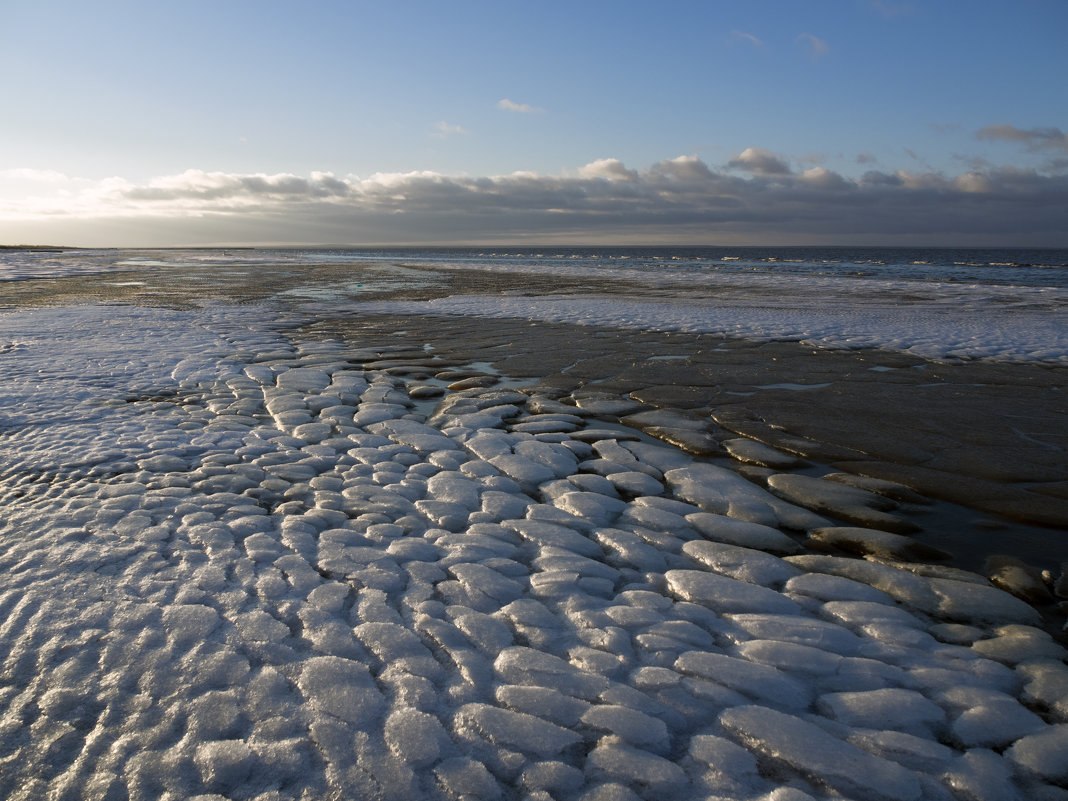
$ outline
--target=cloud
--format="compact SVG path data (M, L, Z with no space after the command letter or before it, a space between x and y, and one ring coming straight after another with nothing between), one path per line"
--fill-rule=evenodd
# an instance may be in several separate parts
M1056 127L1034 128L1027 130L1023 130L1011 125L1000 124L985 127L976 132L976 138L982 140L995 141L1016 142L1024 144L1028 152L1036 152L1048 150L1068 152L1068 135Z
M974 193L987 193L993 191L994 187L988 176L980 172L974 171L958 176L953 182L956 188L963 192Z
M836 172L821 166L817 166L801 172L800 179L806 186L831 191L841 191L849 189L852 185L844 178Z
M17 180L50 184L68 183L72 180L68 175L54 170L47 170L28 168L16 168L12 169L0 170L0 178L7 180Z
M434 125L434 130L430 135L436 138L445 138L452 135L463 135L468 133L465 129L458 125L450 124L444 121L440 121Z
M824 40L809 33L803 33L796 37L795 41L805 47L808 53L811 57L818 58L827 54L830 50L828 43Z
M295 199L318 200L342 196L348 193L350 186L330 173L313 172L309 178L288 174L267 175L263 174L234 175L220 172L206 172L198 170L188 170L180 174L154 179L144 186L130 186L124 182L111 185L111 194L120 196L126 200L156 202L242 204L251 198L267 201L282 201Z
M543 109L526 104L516 103L506 98L498 101L496 105L498 109L507 111L527 114L538 113L543 113Z
M638 180L638 173L625 167L619 159L598 159L580 168L576 173L582 178L599 178L611 181L625 181L632 182Z
M786 175L792 172L784 159L764 149L751 147L745 150L729 162L728 166L747 171L755 175Z
M731 35L732 39L743 41L758 47L763 46L763 42L760 39L753 35L739 30L732 30Z
M718 180L718 176L702 161L696 156L682 156L662 161L653 165L648 172L648 179L659 179L673 182L675 185L704 184Z
M1068 246L1061 210L1068 205L1068 176L1010 167L975 169L954 177L928 171L870 171L854 179L819 165L794 174L782 157L750 147L729 164L714 167L691 155L667 159L636 170L613 158L600 159L560 175L521 172L492 176L456 176L427 171L374 174L368 177L317 172L308 175L227 173L193 170L138 183L117 178L60 185L51 191L0 201L0 241L57 241L86 245L130 245L256 243L604 242L747 242L989 244Z
M878 162L877 156L869 152L862 152L856 156L856 162L859 164L873 164Z

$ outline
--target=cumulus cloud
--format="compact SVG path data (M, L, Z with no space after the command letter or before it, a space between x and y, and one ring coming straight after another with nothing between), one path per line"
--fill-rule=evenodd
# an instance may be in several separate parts
M801 172L800 179L804 185L824 190L839 191L846 190L852 187L852 184L836 172L821 166L817 166Z
M526 104L520 103L516 103L506 98L498 100L497 108L507 111L527 114L534 113L542 113L543 109Z
M750 146L729 162L728 166L746 171L756 175L788 175L791 171L785 159L765 149Z
M678 185L685 184L705 184L718 180L717 176L699 157L692 156L682 156L662 161L653 165L648 172L647 181L656 179L671 181Z
M558 176L525 171L497 176L454 176L428 171L375 174L367 177L318 172L309 175L228 173L193 170L140 183L111 178L10 201L0 200L0 239L74 242L78 244L189 244L230 243L571 241L600 242L853 241L947 244L983 243L1068 245L1060 212L1068 203L1068 177L1009 167L972 170L956 177L923 170L888 172L873 170L856 179L820 165L792 173L783 158L751 147L727 165L711 166L693 155L664 160L636 170L613 158L600 159Z
M625 181L632 182L638 180L638 172L627 169L619 159L598 159L580 168L576 173L582 178L599 178L611 181Z
M1068 134L1055 127L1033 128L1029 130L1023 130L1011 125L1001 124L984 127L977 132L976 137L981 140L1015 142L1023 144L1029 152L1035 152L1047 150L1068 152Z

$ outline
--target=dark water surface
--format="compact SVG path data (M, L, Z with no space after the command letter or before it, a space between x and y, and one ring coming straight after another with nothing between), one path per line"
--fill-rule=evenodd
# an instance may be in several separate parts
M526 267L530 266L592 268L644 271L686 270L852 277L1046 287L1068 287L1068 249L990 249L858 247L748 247L684 246L518 247L444 247L360 248L349 247L86 250L0 250L0 280L57 277L142 268L240 263L290 263L296 265L355 262L402 262L431 265Z

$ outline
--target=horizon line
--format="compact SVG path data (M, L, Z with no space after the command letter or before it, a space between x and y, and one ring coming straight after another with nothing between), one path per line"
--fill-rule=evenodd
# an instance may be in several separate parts
M119 250L216 250L225 249L258 250L321 249L327 250L398 249L440 248L445 249L506 248L543 249L550 248L732 248L796 248L800 249L843 248L911 249L930 250L1068 250L1068 246L1012 244L1000 245L946 244L925 245L921 244L809 243L747 243L743 244L705 243L623 243L619 244L551 242L531 244L514 241L510 242L472 242L466 243L444 242L402 243L394 242L362 243L217 243L189 245L166 244L162 245L111 245L85 246L73 244L0 244L0 251L68 251L75 250L96 251Z

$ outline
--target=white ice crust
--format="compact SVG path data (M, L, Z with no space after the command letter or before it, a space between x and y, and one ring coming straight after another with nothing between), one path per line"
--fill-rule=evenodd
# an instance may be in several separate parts
M1064 290L1014 287L1012 293L993 287L922 284L923 297L906 297L905 290L872 281L860 292L848 282L830 284L811 277L784 276L760 279L748 294L737 288L729 295L655 302L633 296L607 297L603 295L535 296L457 295L426 301L376 301L360 306L364 312L443 314L522 319L647 330L705 333L763 341L774 340L797 341L828 349L878 349L902 352L933 360L987 359L999 361L1068 364L1068 327L1064 323L1064 308L1068 295Z
M530 411L513 393L457 404L430 423L412 413L398 378L352 367L340 342L290 342L262 309L207 307L196 312L100 305L0 312L0 796L13 798L482 799L917 799L1062 798L1068 778L1068 666L1030 607L989 585L840 557L797 555L785 520L821 520L777 499L772 503L671 448L571 441L565 433L533 433L514 420ZM628 462L609 472L598 452Z

